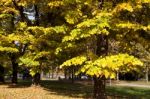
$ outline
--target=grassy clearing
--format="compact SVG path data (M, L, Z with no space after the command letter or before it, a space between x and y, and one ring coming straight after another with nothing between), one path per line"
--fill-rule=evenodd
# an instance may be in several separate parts
M31 86L31 82L21 82L17 85L15 85L15 86L8 83L4 85L0 85L0 99L60 99L58 98L65 99L91 99L92 95L92 85L87 83L85 85L85 82L81 83L77 83L73 84L69 82L50 81L42 81L40 85L40 87L35 87ZM129 96L132 99L150 99L150 88L143 88L127 87L111 86L107 86L107 93L115 95L125 96Z

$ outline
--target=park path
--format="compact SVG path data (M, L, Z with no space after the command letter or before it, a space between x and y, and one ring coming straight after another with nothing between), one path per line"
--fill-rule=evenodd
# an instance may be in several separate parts
M136 84L115 84L113 85L119 86L123 86L136 87L149 88L150 88L150 85L146 85Z

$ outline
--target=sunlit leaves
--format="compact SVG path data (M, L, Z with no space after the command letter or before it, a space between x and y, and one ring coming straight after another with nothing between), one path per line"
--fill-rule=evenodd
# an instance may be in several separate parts
M85 70L85 71L89 76L91 72L92 75L90 76L97 75L95 76L100 76L104 75L106 78L111 77L115 77L114 73L117 71L123 71L134 70L135 68L135 71L137 67L135 66L139 65L141 66L144 64L141 61L136 58L132 56L130 56L127 54L121 54L117 55L107 56L103 58L100 58L96 60L91 64L88 64L92 66ZM86 64L85 66L82 67L85 68L86 68Z
M39 62L27 57L22 57L21 56L19 65L24 65L30 67L39 66L40 65Z
M15 53L19 52L18 51L18 49L17 48L9 47L4 47L0 46L0 52Z
M13 16L10 14L0 14L0 19L3 19L8 18Z
M41 59L39 58L45 57L51 54L49 53L51 52L42 51L38 53L34 58L34 60Z
M22 29L22 31L26 30L27 26L27 23L24 22L20 22L16 25L17 29L17 30L21 31Z
M124 3L118 4L116 8L115 8L113 12L119 12L123 10L128 10L126 11L132 12L133 10L133 8L130 2L126 3Z
M115 73L118 71L122 71L126 72L134 70L137 70L138 68L138 66L143 66L143 63L138 59L133 56L131 56L127 54L120 54L116 55L110 55L112 56L101 57L94 61L87 61L85 57L76 57L69 60L65 62L61 65L61 69L63 67L71 66L82 65L80 71L79 69L78 74L82 72L87 74L88 75L92 76L96 75L97 77L101 76L105 76L106 78L110 77L113 78L117 75Z
M148 31L150 30L149 26L144 26L140 24L127 22L121 22L117 24L116 23L116 27L118 27L118 29L131 29L135 31L141 30Z
M99 14L93 18L91 19L87 19L82 22L78 24L77 24L76 28L71 31L69 36L65 36L63 40L63 42L68 41L73 41L78 40L84 38L90 37L97 34L103 34L108 35L109 33L109 31L105 28L109 28L110 27L109 23L110 17L111 19L111 14L107 13L101 13Z
M67 29L68 28L64 25L60 26L50 27L46 28L38 26L28 27L27 31L28 30L31 34L32 33L36 35L53 35L55 33L62 33L62 34L66 33Z
M68 11L66 15L65 16L66 21L70 24L74 24L78 22L78 21L82 16L82 12L80 10L77 10L73 11Z
M62 6L64 3L64 2L60 0L55 0L57 1L50 1L52 2L48 3L48 6L50 6L50 8Z
M73 66L81 65L88 59L84 56L78 56L76 57L71 59L63 63L60 67L61 68L66 66L70 66L75 65Z

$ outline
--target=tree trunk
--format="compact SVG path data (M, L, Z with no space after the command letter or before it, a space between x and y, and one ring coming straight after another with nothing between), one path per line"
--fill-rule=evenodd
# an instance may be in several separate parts
M118 83L119 81L119 72L117 70L117 77L116 75L117 79L116 77Z
M5 82L4 78L4 74L5 70L3 66L0 65L0 82L4 82L3 83Z
M67 69L65 67L64 71L65 79L67 79Z
M35 84L36 86L39 85L40 81L40 73L36 73L33 77L32 81L34 82L32 82L34 86Z
M74 68L72 66L71 71L71 80L73 84L74 82Z
M17 78L18 68L18 63L15 62L17 61L13 58L12 60L11 58L12 64L12 70L13 68L12 72L13 70L12 77L12 82L13 84L17 84L18 80Z
M94 84L94 91L93 89L94 93L93 91L94 97L94 99L106 99L105 90L105 81L104 77L102 78L99 77L99 78L95 76L94 78L93 76Z
M106 97L105 93L106 95L105 90L105 77L104 76L102 77L95 77L93 78L94 82L94 98L97 99L106 99ZM106 56L108 52L108 39L107 35L101 34L97 36L97 44L96 55L99 56Z
M51 78L54 79L54 67L52 65L51 70Z
M35 9L35 26L39 26L39 13L37 5L34 5Z
M149 80L148 74L149 74L148 70L148 66L146 66L146 73L145 76L147 84Z

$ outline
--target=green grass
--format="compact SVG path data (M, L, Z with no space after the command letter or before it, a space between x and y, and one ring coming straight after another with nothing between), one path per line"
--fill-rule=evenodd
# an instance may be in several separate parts
M78 99L76 98L83 99L91 99L92 95L92 91L93 89L91 84L84 84L87 82L75 83L73 84L69 82L57 81L53 81L47 80L40 82L40 87L36 88L37 87L31 87L31 83L30 81L22 82L22 81L17 85L15 85L15 86L8 83L4 84L5 85L0 85L0 99L17 99L18 97L22 97L25 95L32 97L26 99L39 99L42 97L42 99L60 99L58 98L67 99ZM113 95L126 96L131 98L129 99L150 99L150 88L142 88L130 87L112 86L108 86L107 85L106 90L109 95ZM40 98L38 98L39 96ZM111 99L110 97L109 99ZM116 97L115 99L117 99ZM121 97L120 99L122 99Z
M107 92L114 95L127 96L131 97L133 99L150 99L150 88L144 88L130 87L125 87L117 86L113 86L111 87L107 87Z

